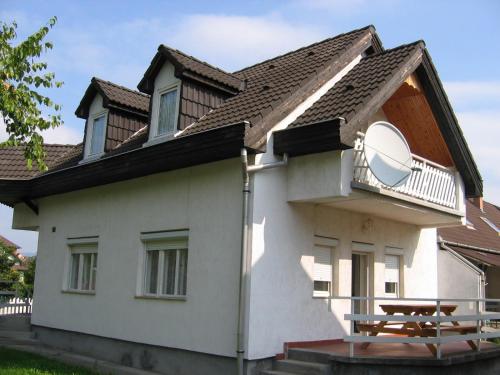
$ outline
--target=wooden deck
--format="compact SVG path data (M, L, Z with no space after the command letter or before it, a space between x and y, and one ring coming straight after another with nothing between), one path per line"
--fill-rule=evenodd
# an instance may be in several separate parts
M372 343L368 348L362 348L362 343L355 343L355 357L362 357L398 358L405 358L436 359L424 344L377 343ZM335 342L304 346L305 349L321 352L325 352L339 356L349 356L349 344L340 340ZM466 342L455 342L441 345L443 358L447 356L460 355L464 354L475 353ZM500 350L500 346L489 342L481 342L481 351ZM300 346L293 346L296 348L300 348Z

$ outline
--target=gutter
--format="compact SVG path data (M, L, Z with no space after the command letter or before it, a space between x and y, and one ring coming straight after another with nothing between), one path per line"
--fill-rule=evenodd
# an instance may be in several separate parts
M284 153L282 161L265 164L255 165L248 165L248 157L246 148L241 148L242 175L243 179L242 213L241 244L240 273L238 303L237 343L236 347L237 361L237 375L244 375L245 334L245 326L247 317L246 315L247 285L250 275L250 271L247 266L247 260L251 254L251 250L248 245L249 221L249 202L251 190L250 189L250 175L259 171L286 166L288 163L288 155Z
M438 243L443 244L454 246L461 247L468 249L480 251L500 255L500 250L489 249L466 244L453 242L440 239L442 240Z

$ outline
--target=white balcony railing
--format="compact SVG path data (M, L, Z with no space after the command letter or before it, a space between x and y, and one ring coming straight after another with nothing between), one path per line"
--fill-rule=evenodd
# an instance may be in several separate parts
M454 171L450 169L416 155L412 154L412 166L413 172L403 185L396 187L387 186L381 183L372 173L367 164L363 148L364 133L358 133L358 137L355 142L354 147L354 169L353 177L354 181L360 183L400 193L415 198L449 208L456 208L457 205L456 180Z

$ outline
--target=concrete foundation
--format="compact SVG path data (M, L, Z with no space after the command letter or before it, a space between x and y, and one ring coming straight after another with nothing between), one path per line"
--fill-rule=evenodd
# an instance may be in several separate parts
M169 375L219 375L236 373L236 358L219 356L196 352L150 345L102 337L98 336L34 325L32 329L37 339L44 345L88 356L122 365ZM257 361L245 361L246 375L257 375L263 369L271 367L271 358Z

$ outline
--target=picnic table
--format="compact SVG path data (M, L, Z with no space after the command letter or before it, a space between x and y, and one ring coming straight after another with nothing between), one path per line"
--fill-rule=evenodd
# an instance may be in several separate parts
M385 333L401 335L405 335L409 337L436 337L437 333L437 325L433 322L417 322L413 321L403 322L391 322L390 317L396 314L412 316L433 316L437 311L437 305L411 305L407 304L389 305L385 304L379 306L388 317L387 320L372 324L364 323L358 323L357 327L360 332L366 332L371 336L376 336L380 333ZM452 332L460 334L464 334L476 332L477 326L469 326L461 325L456 321L452 321L450 325L440 324L440 332ZM440 305L440 311L447 316L451 316L456 309L458 305ZM432 344L425 344L434 356L437 354L436 346ZM473 349L477 349L476 343L468 339L467 343ZM371 343L363 343L361 348L366 349Z

